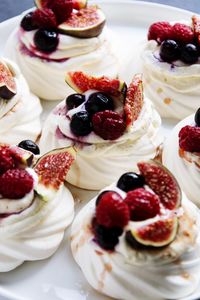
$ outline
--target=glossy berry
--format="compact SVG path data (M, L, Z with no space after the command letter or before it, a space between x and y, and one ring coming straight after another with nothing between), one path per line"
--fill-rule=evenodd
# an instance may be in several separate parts
M161 57L163 61L167 62L171 62L176 60L180 58L180 50L179 45L175 42L177 41L171 40L166 40L162 42L160 49L160 57Z
M70 123L70 127L72 132L75 136L85 136L92 132L92 128L89 116L87 112L86 111L82 111L73 115Z
M0 175L6 172L7 170L12 169L16 167L16 164L11 152L9 148L10 147L4 146L3 145L0 149Z
M122 198L118 193L114 192L108 192L103 194L99 203L97 207L96 208L96 215L97 223L100 225L107 227L107 228L118 227L122 228L128 224L129 218L129 211L128 207L124 202Z
M178 43L185 44L192 43L194 39L194 33L191 27L187 25L179 23L177 23L173 25L172 32L173 39L177 41Z
M73 1L71 0L58 0L54 1L50 1L48 6L52 9L56 16L56 17L58 24L60 24L67 20L70 16L72 12L73 8Z
M108 110L105 110L107 111L99 112L93 115L92 119L93 129L95 133L105 140L115 140L122 136L126 128L125 122L124 121L122 117L116 112Z
M144 186L145 182L145 180L143 176L133 172L128 172L124 174L120 177L120 178L117 183L117 187L126 192L139 188Z
M114 106L112 98L109 96L99 92L97 92L90 95L88 100L85 105L85 107L89 114L92 115L98 112L108 110L113 110L114 108Z
M151 218L155 217L160 211L160 201L158 196L148 191L143 188L138 188L133 191L129 191L124 201L128 205L130 213L131 220L134 221L142 221Z
M29 12L31 13L26 14L23 18L20 25L25 31L30 31L34 30L38 28L37 26L33 24L32 19L33 12Z
M172 38L172 24L171 26L169 22L158 22L154 23L150 26L148 34L148 40L155 40L160 43L165 40L168 39Z
M195 119L196 126L200 127L200 109L199 107L197 111L196 110L194 121Z
M19 199L23 197L32 190L33 186L33 178L26 170L20 169L13 169L5 172L0 178L0 193L4 198L13 199Z
M81 105L85 100L85 96L81 94L73 94L71 95L66 98L66 102L67 110L70 110L75 108Z
M30 140L25 140L21 141L18 145L18 147L22 148L31 152L36 155L40 154L40 150L37 144Z
M54 13L51 9L45 8L43 9L38 9L33 12L32 19L33 24L37 26L38 28L47 29L53 29L57 27L57 23L56 18Z
M198 57L199 55L197 47L193 44L186 44L186 45L182 47L181 52L181 57L180 57L182 61L188 64L193 64L197 62L198 61Z
M187 125L180 130L179 135L179 147L184 150L190 152L200 152L200 127L195 126L191 126Z
M108 192L113 192L108 190L107 190L102 192L101 192L98 196L96 200L96 206L98 206L98 204L99 204L101 199L104 194Z
M58 35L55 31L49 31L44 29L40 29L35 33L34 38L34 42L37 49L43 52L51 52L55 51L57 47L59 42Z

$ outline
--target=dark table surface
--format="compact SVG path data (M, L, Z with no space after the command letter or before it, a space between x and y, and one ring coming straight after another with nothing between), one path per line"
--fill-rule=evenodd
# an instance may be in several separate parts
M31 0L0 0L0 22L7 19L17 15L23 11L33 6L35 1ZM193 12L200 13L200 0L150 0L145 0L148 2L153 2L165 4L193 11Z

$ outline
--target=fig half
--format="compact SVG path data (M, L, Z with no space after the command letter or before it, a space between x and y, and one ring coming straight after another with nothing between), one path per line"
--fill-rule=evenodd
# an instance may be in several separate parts
M58 26L58 30L64 34L80 38L90 38L99 36L103 29L106 21L106 18L103 12L96 6L91 6L72 12L71 16L63 23Z
M10 100L17 92L17 88L16 83L14 77L12 73L6 64L1 61L0 62L0 98L2 98L6 100Z

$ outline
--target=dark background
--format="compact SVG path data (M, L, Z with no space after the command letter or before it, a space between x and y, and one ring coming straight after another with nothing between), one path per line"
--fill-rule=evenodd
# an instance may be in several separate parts
M33 6L34 6L34 0L0 0L0 22L7 19L17 15L23 11ZM153 2L165 4L193 11L194 12L200 13L200 0L145 0L148 2Z

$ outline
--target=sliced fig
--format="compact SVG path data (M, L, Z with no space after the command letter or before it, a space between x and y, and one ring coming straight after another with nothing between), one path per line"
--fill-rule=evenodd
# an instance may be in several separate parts
M36 190L37 193L44 198L49 194L48 190L53 191L57 191L64 182L68 171L75 158L75 151L73 147L71 147L67 148L57 149L47 153L39 159L34 167L34 169L38 176L39 180Z
M73 8L77 10L83 9L83 8L87 7L87 0L73 0Z
M90 38L99 36L103 29L106 21L106 18L104 14L101 10L101 9L96 6L89 6L89 7L81 9L77 11L72 12L71 16L63 23L58 26L58 30L64 34L80 38Z
M49 8L49 4L50 0L36 0L34 1L36 6L41 9L42 8Z
M180 206L181 202L181 190L177 181L170 171L158 162L156 161L150 160L145 162L141 162L137 164L141 174L144 176L146 184L157 194L160 198L161 203L163 204L165 208L172 210Z
M34 156L32 152L25 150L17 146L10 146L10 150L12 154L12 155L18 163L26 166L31 166L31 165L33 161Z
M136 241L141 244L146 246L161 247L166 246L172 242L175 238L177 233L178 227L178 218L174 216L167 219L159 220L149 224L145 225L141 225L141 227L136 227L130 230L131 234Z
M130 127L135 120L137 120L138 117L142 109L144 101L143 92L142 74L136 74L133 79L131 83L128 88L126 96L125 105L124 109L126 122L127 127Z
M2 98L8 100L12 98L17 92L17 88L15 80L13 75L9 68L8 68L6 64L1 61L0 62L0 98Z

